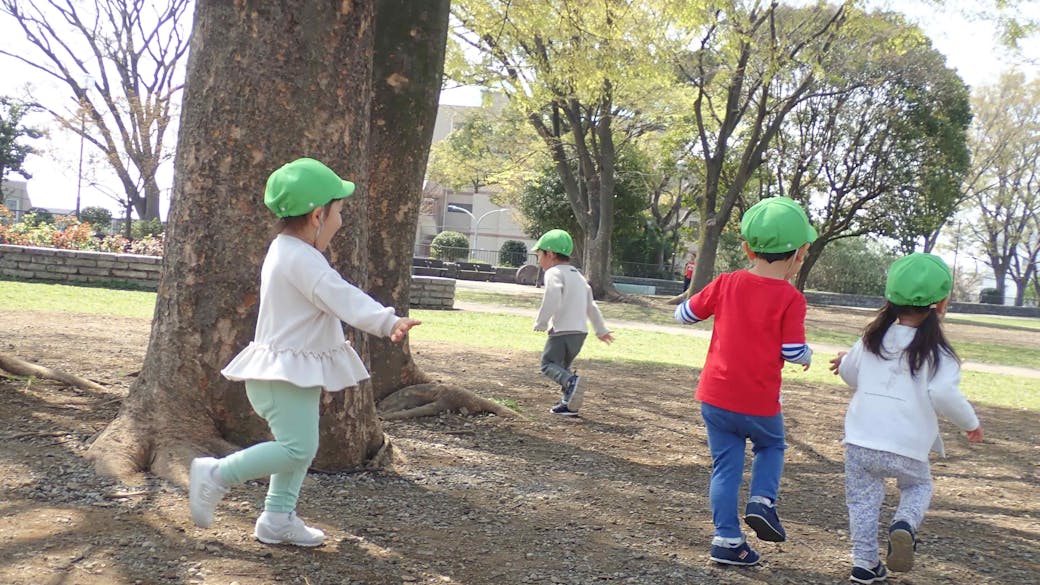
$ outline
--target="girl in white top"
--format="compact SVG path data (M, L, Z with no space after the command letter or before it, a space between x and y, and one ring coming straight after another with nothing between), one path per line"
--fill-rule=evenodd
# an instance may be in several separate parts
M831 363L831 369L855 390L845 420L846 468L846 493L853 553L852 583L868 584L885 580L888 570L879 558L877 530L885 477L896 477L901 498L889 530L888 571L908 571L912 567L918 529L929 506L932 488L928 459L931 449L944 455L936 414L941 414L966 432L969 442L982 441L982 431L973 408L959 390L959 359L942 332L941 317L945 313L952 284L952 272L941 258L930 254L915 253L895 261L889 271L886 287L887 302L848 353L842 352Z
M256 413L268 422L274 441L257 444L221 459L206 457L194 459L190 472L190 507L193 520L199 527L211 526L216 505L231 486L253 479L271 476L265 507L255 526L255 536L264 543L316 546L324 542L324 532L308 526L294 514L301 485L318 447L319 402L322 389L333 392L352 387L370 377L362 361L344 336L341 321L371 334L399 341L420 321L396 316L393 308L384 307L341 277L322 254L341 225L343 200L354 192L354 184L343 180L318 160L303 158L284 165L269 176L264 202L281 220L281 231L270 245L261 270L260 303L254 340L221 371L227 379L245 382L247 396Z

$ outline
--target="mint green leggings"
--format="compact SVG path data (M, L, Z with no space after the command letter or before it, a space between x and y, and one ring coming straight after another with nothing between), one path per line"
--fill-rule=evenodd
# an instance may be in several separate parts
M249 380L245 382L247 396L255 412L267 422L275 440L254 445L234 453L220 460L219 473L226 483L233 485L254 479L270 476L269 487L265 501L265 510L272 512L290 512L295 509L303 481L318 448L319 436L319 404L321 393L321 387L304 388L280 381Z

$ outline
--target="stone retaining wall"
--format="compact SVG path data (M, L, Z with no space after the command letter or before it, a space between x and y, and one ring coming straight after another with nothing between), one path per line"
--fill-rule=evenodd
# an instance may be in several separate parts
M162 261L161 257L28 247L8 245L0 245L0 278L22 281L68 284L83 284L152 290L157 290ZM410 294L410 307L425 309L452 309L454 300L455 280L447 278L413 276Z
M844 306L877 309L884 305L885 301L884 297L874 296L845 294L821 292L805 292L807 302L811 305ZM948 310L952 313L981 314L1022 317L1040 318L1040 308L1034 307L1020 307L978 303L955 302L951 303Z
M455 286L456 279L413 275L410 290L409 303L412 308L431 309L453 309Z
M110 285L153 290L157 288L162 262L161 257L28 247L8 245L0 245L0 277L25 281L39 281L70 284Z

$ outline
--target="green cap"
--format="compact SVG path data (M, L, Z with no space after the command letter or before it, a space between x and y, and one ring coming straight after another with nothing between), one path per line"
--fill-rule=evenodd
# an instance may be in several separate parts
M889 268L885 292L886 299L895 305L908 306L928 306L949 296L952 288L952 273L945 261L936 255L925 253L914 253L895 261Z
M746 211L741 220L741 233L752 251L763 253L780 253L792 251L817 239L817 232L811 225L802 207L792 199L785 197L774 197L760 201Z
M554 229L543 234L532 250L540 250L549 251L568 256L570 256L573 251L574 246L572 238L569 233L561 229Z
M333 171L319 161L309 158L300 158L284 165L272 173L268 179L264 196L264 204L280 218L292 217L304 215L327 204L333 200L347 197L353 194L355 187L354 183L343 180Z

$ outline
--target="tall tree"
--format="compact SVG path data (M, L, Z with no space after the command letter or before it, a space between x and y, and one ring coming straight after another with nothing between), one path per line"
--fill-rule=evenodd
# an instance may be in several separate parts
M3 184L9 173L17 173L28 179L32 177L24 168L24 162L29 155L38 153L31 145L24 142L25 139L33 140L39 138L43 135L42 131L34 127L26 126L23 118L32 110L32 106L16 99L0 96L0 205L4 202Z
M15 23L24 32L27 50L0 50L5 57L18 60L68 87L70 92L64 106L46 99L38 103L66 129L101 151L141 220L159 218L161 189L156 176L162 164L170 159L167 133L174 116L174 107L182 86L182 60L188 48L186 16L191 0L97 0L87 3L65 0L44 0L33 2L0 0L0 15Z
M489 93L484 93L481 106L455 113L452 132L432 147L427 175L434 184L461 192L477 192L489 187L499 196L510 200L545 164L545 155L539 150L540 140L521 114L507 103L502 104Z
M647 130L641 107L656 99L672 80L666 67L659 67L654 53L646 50L648 36L661 29L648 3L619 0L600 1L584 0L563 3L546 0L458 0L452 4L452 13L460 25L452 38L478 53L475 62L452 61L457 65L450 74L457 80L484 84L504 93L524 114L541 139L556 168L584 238L581 262L596 297L600 299L619 296L610 277L611 235L614 228L615 169L620 143Z
M895 239L909 253L923 239L928 250L934 233L954 212L962 192L961 185L970 165L966 134L971 120L969 90L917 27L907 25L894 14L859 15L857 26L844 30L822 65L827 74L818 81L815 94L792 110L772 148L767 151L761 180L764 195L787 195L803 202L820 236L811 244L796 281L801 288L824 249L831 241L870 234Z
M416 230L426 168L436 117L445 56L450 0L415 2L411 0L376 0L376 27L373 63L373 98L369 144L367 151L368 171L367 209L370 229L367 248L368 292L383 304L395 306L401 315L407 315ZM407 339L401 344L393 344L385 339L368 336L368 352L375 398L379 400L402 387L428 381L412 360Z
M258 195L269 173L284 162L303 155L319 158L360 185L360 193L346 200L345 216L352 218L334 242L329 259L346 278L401 308L407 306L406 278L410 244L394 240L402 233L414 232L414 223L404 228L419 201L419 189L403 190L422 176L421 162L402 151L391 157L390 134L377 139L369 134L373 119L396 126L394 96L405 101L437 93L437 26L445 26L432 17L445 9L444 3L420 7L398 0L330 4L291 0L277 2L201 0L196 5L193 39L175 167L174 198L153 326L144 365L117 417L93 444L88 454L102 472L123 476L148 467L159 476L184 481L187 461L200 452L220 453L265 438L266 427L249 406L239 385L226 382L218 372L252 336L257 312L258 273L270 236L271 217ZM320 469L346 469L365 464L387 444L374 409L372 384L322 396L321 449L313 465ZM352 331L351 336L378 378L411 359L406 349L397 349L394 357L371 359L374 346ZM401 124L420 123L424 131L400 134L400 144L422 150L432 106L428 103ZM391 161L408 161L406 184L397 185L385 167ZM389 40L378 49L387 61L374 68L375 35L386 33ZM370 181L370 169L384 171L384 180ZM376 19L376 6L393 14L393 18ZM414 47L403 41L414 31Z
M777 3L733 1L718 3L708 23L685 27L699 36L695 51L676 52L677 64L694 97L694 154L701 158L704 169L704 191L699 203L700 236L698 260L689 293L702 289L713 277L720 238L747 186L762 163L766 150L779 133L786 117L795 107L813 96L821 73L821 65L846 19L849 1L835 7L822 3L807 9L792 9Z
M994 86L979 88L973 100L975 110L978 114L971 135L974 181L967 186L971 198L966 203L972 239L982 248L985 261L994 274L996 288L1001 299L1005 298L1007 276L1013 270L1022 297L1026 283L1031 279L1030 269L1036 262L1016 260L1031 248L1028 238L1031 224L1040 210L1040 185L1037 180L1040 163L1040 79L1027 83L1021 73L1006 73Z

